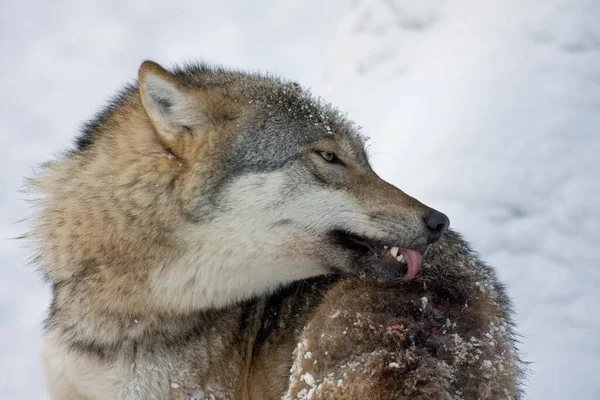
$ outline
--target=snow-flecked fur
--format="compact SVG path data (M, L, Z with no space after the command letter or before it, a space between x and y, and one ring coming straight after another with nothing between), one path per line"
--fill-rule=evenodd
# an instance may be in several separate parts
M517 353L508 299L490 267L484 264L456 233L448 233L428 254L422 275L413 281L396 284L356 278L341 280L328 290L298 339L289 387L285 399L514 399L521 397L520 383L524 370Z
M196 66L168 71L148 61L140 68L138 85L131 86L85 129L76 149L46 166L30 185L40 194L36 225L29 237L37 244L39 266L53 286L53 301L47 321L43 359L51 399L168 399L191 398L269 399L302 397L359 398L368 392L381 398L446 396L517 397L520 368L513 341L508 302L492 274L454 233L428 251L422 278L409 282L400 280L406 273L396 261L385 264L380 252L388 245L424 252L436 239L425 221L433 210L378 177L370 167L362 138L353 123L294 84L266 76ZM327 162L322 152L335 153L337 162Z

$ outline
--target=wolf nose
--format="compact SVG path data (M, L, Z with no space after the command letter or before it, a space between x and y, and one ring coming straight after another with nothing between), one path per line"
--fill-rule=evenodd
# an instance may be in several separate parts
M444 214L434 209L430 209L429 213L423 218L429 231L428 242L430 244L436 242L442 235L448 227L450 222L448 217Z

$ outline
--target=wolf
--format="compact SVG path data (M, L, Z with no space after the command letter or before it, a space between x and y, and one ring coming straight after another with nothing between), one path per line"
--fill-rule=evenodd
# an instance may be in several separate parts
M52 399L282 399L519 398L524 370L516 348L510 302L494 273L449 226L449 218L381 179L370 166L364 139L356 126L336 109L315 98L298 84L271 76L194 64L168 69L148 60L141 65L136 83L129 85L85 127L74 148L55 161L47 163L29 184L38 205L29 239L33 241L40 270L52 286L52 301L46 321L42 357L48 393Z

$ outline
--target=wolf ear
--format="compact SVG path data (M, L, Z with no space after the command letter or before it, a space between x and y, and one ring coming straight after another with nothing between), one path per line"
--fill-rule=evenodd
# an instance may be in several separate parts
M167 140L175 139L178 135L184 132L192 132L197 133L210 129L210 125L214 125L215 118L211 113L212 107L210 103L214 100L216 94L204 93L202 89L191 88L182 83L177 76L167 71L158 64L151 61L145 61L140 67L138 74L139 90L143 106L158 133Z

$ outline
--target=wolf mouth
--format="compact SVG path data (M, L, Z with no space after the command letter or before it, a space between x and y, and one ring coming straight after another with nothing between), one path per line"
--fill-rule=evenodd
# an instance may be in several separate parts
M382 266L404 274L403 280L411 280L417 276L420 271L422 260L422 252L417 250L386 244L378 240L369 239L346 231L336 230L333 234L340 245L360 254L374 256Z

